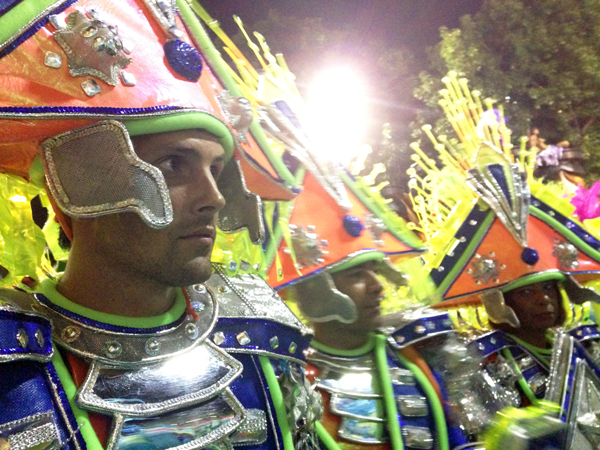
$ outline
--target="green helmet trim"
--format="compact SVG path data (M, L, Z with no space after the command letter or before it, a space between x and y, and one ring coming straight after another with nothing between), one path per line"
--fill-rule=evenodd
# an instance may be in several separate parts
M559 271L547 271L523 277L513 281L500 288L500 292L504 293L526 286L545 281L552 280L563 281L566 279L566 275Z
M195 111L159 116L152 116L136 119L129 119L122 122L126 128L131 137L152 134L185 130L190 129L197 129L206 131L217 137L225 151L226 162L232 157L235 144L231 130L219 119L207 113Z
M381 262L386 256L383 252L373 250L361 253L346 260L330 268L329 271L331 273L337 273L354 267L361 264L371 261Z

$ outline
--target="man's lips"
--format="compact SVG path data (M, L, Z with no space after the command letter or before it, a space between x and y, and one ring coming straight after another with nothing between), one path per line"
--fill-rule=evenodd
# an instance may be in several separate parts
M186 240L206 239L209 240L214 241L216 234L214 227L204 227L199 229L198 229L187 232L179 237L179 239Z

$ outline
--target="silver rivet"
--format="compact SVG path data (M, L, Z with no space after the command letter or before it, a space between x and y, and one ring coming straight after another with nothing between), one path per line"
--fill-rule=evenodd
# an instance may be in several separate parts
M94 80L90 79L88 79L81 84L82 88L86 94L87 95L91 97L99 93L100 91L100 87Z
M444 272L445 270L446 269L442 266L439 266L437 270L440 272Z
M250 263L246 261L241 261L240 265L240 269L245 272L249 270L250 266Z
M496 338L494 337L493 336L490 340L491 343L495 345L497 342Z
M54 68L60 68L62 64L62 55L58 53L49 51L48 51L46 52L45 53L44 60L44 64L49 67Z
M196 284L192 286L193 290L197 292L202 294L206 292L206 286L203 284Z
M294 342L292 342L289 347L289 353L293 354L294 353L296 352L297 348L297 344Z
M244 331L244 332L239 333L236 337L237 340L240 345L246 345L250 344L251 340L247 332Z
M96 35L98 31L98 29L96 26L92 25L90 25L81 30L80 34L85 37L87 38L92 37Z
M404 342L407 339L404 336L400 335L399 335L395 337L396 342L400 344Z
M460 237L460 239L459 239L461 243L465 243L466 242L466 238L463 236L464 237Z
M40 329L37 329L35 333L35 337L37 342L40 347L42 347L44 343L44 338L42 333Z
M262 264L258 263L253 266L253 267L255 271L259 271L261 269L261 265Z
M469 268L466 270L467 274L472 274L473 272L472 268Z
M481 280L476 280L475 283L477 285L481 285L482 284Z
M229 288L225 286L219 286L218 288L218 292L224 294L222 293L227 293L229 292Z
M145 350L148 355L153 356L158 354L161 346L159 341L155 338L151 338L146 341L145 348Z
M104 346L104 352L107 357L112 358L118 358L122 353L122 347L120 343L116 341L112 340L114 341L107 341Z
M274 349L278 348L279 346L279 340L277 336L275 336L271 338L269 342L271 348Z
M421 325L417 325L416 327L415 325L414 331L419 334L422 334L426 332L426 328L425 327Z
M549 211L549 215L551 216L555 216L555 212L553 211Z
M316 229L314 225L308 225L307 228L308 232L313 233L315 230Z
M499 266L500 270L504 270L506 269L506 265L504 264L502 264Z
M213 341L216 345L220 346L225 340L225 336L223 332L218 332L213 335Z
M81 331L78 327L72 326L68 326L62 330L61 335L62 340L63 340L67 343L71 343L78 339L81 333Z
M185 333L188 338L192 340L196 339L198 337L199 333L198 327L193 323L188 323L185 327Z
M496 285L497 284L500 282L498 278L494 278L493 281Z
M425 326L430 330L435 330L436 327L434 322L426 322Z
M479 343L478 346L478 348L482 351L486 350L485 349L485 347L483 343Z
M16 338L18 340L20 348L24 348L27 346L28 342L28 337L24 329L20 328L17 333Z
M495 252L490 252L489 254L490 258L494 258L495 256Z
M443 323L444 327L451 327L452 325L452 323L450 319L444 319Z
M469 225L473 226L477 225L477 221L475 220L470 220L469 223Z

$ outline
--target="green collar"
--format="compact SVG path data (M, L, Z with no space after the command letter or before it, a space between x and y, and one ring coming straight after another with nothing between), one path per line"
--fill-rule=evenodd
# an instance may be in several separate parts
M362 346L358 348L350 350L344 350L330 347L315 340L311 341L311 346L318 350L331 354L339 356L361 356L373 350L376 340L376 333L370 333L367 342Z
M176 321L186 312L186 301L182 291L178 289L176 299L172 307L166 312L158 316L142 317L127 317L100 312L80 305L68 299L57 291L57 281L49 279L44 279L38 286L36 291L42 294L46 297L55 305L81 316L100 322L116 326L138 328L153 328L167 325Z

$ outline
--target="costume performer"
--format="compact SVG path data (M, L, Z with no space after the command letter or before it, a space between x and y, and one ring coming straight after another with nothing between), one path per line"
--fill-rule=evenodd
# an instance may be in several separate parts
M185 2L70 0L66 1L8 1L0 7L0 153L3 201L2 241L2 277L5 284L18 283L28 291L4 289L0 295L0 447L9 448L129 449L317 448L313 422L320 414L319 398L306 386L299 366L311 335L262 279L255 275L261 268L241 263L236 277L226 276L231 267L210 266L217 223L224 232L247 228L247 239L258 243L261 235L259 200L245 189L240 166L255 180L265 174L244 161L248 154L259 151L247 128L252 119L247 102L227 94L200 53L213 51L196 16ZM44 235L32 223L28 202L37 195L53 210L71 244L65 272L54 279L41 276L43 245Z
M415 158L421 169L413 168L411 185L415 210L420 219L420 230L427 236L430 252L424 256L439 295L446 301L438 306L459 308L457 315L481 328L488 321L494 331L478 333L468 329L472 346L482 356L483 378L463 395L485 397L490 411L498 411L507 406L539 405L542 398L559 404L558 418L569 425L561 448L592 448L592 425L577 423L590 411L596 411L600 404L592 398L599 392L598 368L593 358L576 339L588 340L598 334L596 324L572 322L571 303L580 304L598 300L598 293L581 285L600 276L600 243L572 214L574 208L532 177L534 155L528 155L522 145L520 160L512 161L510 135L501 118L494 126L482 125L483 114L495 114L491 108L485 113L477 93L468 91L466 80L457 80L454 73L445 79L448 89L442 92L444 98L441 103L461 141L433 137L430 126L423 127L440 153L441 169L414 144ZM559 333L557 338L547 337L547 331L559 325L571 327L570 334ZM528 449L543 445L532 437ZM482 304L485 309L468 311L468 306ZM464 421L468 422L470 414L463 410ZM572 392L578 393L578 402L574 402ZM566 325L567 316L571 316L571 323Z

